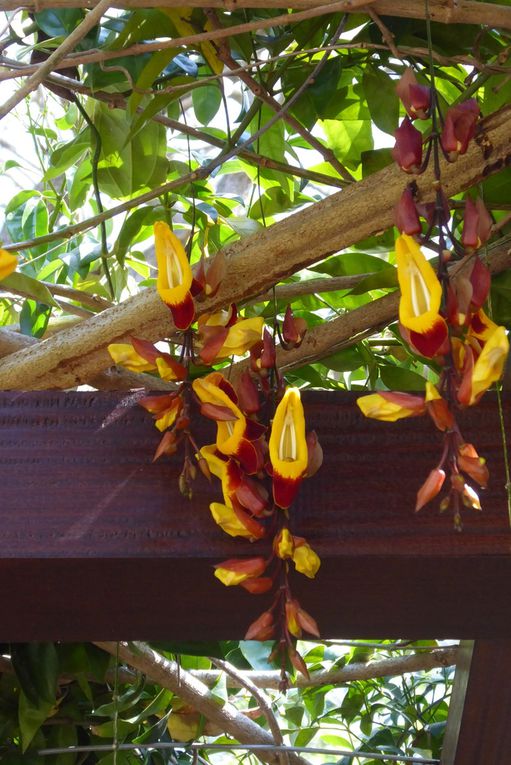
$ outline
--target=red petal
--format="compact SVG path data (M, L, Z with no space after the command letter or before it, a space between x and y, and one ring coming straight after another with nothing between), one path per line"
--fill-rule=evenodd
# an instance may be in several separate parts
M422 355L428 358L433 357L442 351L442 347L447 339L448 335L447 326L444 319L439 316L432 328L428 332L421 334L410 330L410 341L414 348Z
M210 365L215 359L223 345L228 335L228 328L219 326L217 327L203 327L201 333L206 338L203 346L199 354L200 358L205 364Z
M489 269L484 265L480 259L476 255L473 267L469 278L472 285L473 291L471 301L473 308L477 310L482 307L487 298L491 284L491 275Z
M156 358L161 355L161 352L149 341L131 336L130 339L132 345L135 351L144 359L148 362L154 364L156 363Z
M195 308L193 299L189 291L185 297L182 303L172 306L168 306L172 314L176 328L181 330L185 330L189 328L193 321L195 316Z
M303 478L293 479L284 478L274 472L273 477L273 495L275 503L280 508L285 509L289 508L295 498Z
M236 453L236 456L246 473L251 474L256 474L261 467L261 461L258 452L251 441L250 441L242 437Z
M217 405L206 402L201 404L200 410L202 415L215 421L235 421L238 419L230 408Z
M268 591L272 588L273 584L272 578L268 577L260 577L245 580L245 581L240 583L241 588L242 587L252 594L260 594L264 593Z

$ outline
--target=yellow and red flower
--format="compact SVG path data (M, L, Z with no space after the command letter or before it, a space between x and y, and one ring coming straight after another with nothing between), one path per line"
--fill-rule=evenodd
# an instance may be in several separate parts
M447 326L445 320L439 313L442 297L442 287L433 269L424 256L415 240L404 233L396 239L396 257L401 297L399 307L399 317L401 325L405 328L406 339L423 355L430 358L440 352L447 339Z
M0 282L7 277L16 269L18 261L16 256L5 250L0 248Z
M247 419L243 413L237 405L237 399L234 389L221 373L213 372L205 377L196 379L193 383L193 390L202 404L201 409L202 414L217 422L217 430L216 447L224 455L236 457L246 472L253 475L261 466L262 456L256 443L264 431L264 427L255 421Z
M403 418L421 415L425 412L425 402L423 397L411 394L399 392L382 391L357 398L357 403L363 414L367 417L389 422L393 422Z
M273 421L269 443L269 450L273 476L273 494L275 502L278 506L285 509L289 507L295 496L307 468L308 458L308 451L305 430L305 418L299 389L291 387L287 389L276 410Z
M222 311L202 316L198 321L200 339L203 344L199 354L204 363L210 364L214 361L234 355L243 355L260 341L264 323L263 317L256 317L238 320L235 305L227 311Z
M471 385L469 405L475 404L489 387L501 377L509 350L509 341L504 326L498 326L493 332L487 340L481 353L475 362L470 380Z
M193 321L195 314L194 302L191 293L193 278L192 271L184 249L181 243L165 222L157 221L154 225L155 251L158 268L157 289L161 299L171 310L176 327L183 330L188 328Z
M247 559L230 559L220 563L215 566L215 575L225 586L233 586L238 585L251 578L260 577L265 570L267 565L265 559L259 556Z
M156 428L162 432L174 424L178 415L182 408L183 404L181 397L175 393L170 393L161 395L149 396L140 399L139 404L154 416Z
M228 534L233 537L240 536L248 539L251 541L262 538L265 534L265 527L251 516L237 503L229 504L230 505L215 502L210 504L210 512L215 522Z

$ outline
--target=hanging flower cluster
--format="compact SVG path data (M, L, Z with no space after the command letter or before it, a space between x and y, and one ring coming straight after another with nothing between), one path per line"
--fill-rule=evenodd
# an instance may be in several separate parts
M322 463L322 452L315 432L306 433L305 417L299 389L285 386L276 365L275 338L264 326L262 317L241 318L234 303L224 310L198 317L196 332L191 327L195 319L195 300L218 291L224 272L223 259L219 255L208 266L203 259L194 274L182 245L166 223L158 221L154 227L156 256L158 265L157 291L171 312L176 328L182 330L180 359L146 340L132 337L130 343L116 343L108 346L112 359L132 371L158 373L162 379L176 383L176 391L143 397L138 401L153 417L158 430L163 434L154 458L175 454L182 444L184 448L184 461L178 484L183 495L190 497L198 468L210 482L214 476L220 483L222 499L210 502L210 513L215 523L228 535L253 541L265 539L270 543L268 555L241 559L233 558L215 565L215 577L226 586L240 585L251 594L274 593L271 604L249 627L246 638L260 640L277 639L272 656L281 658L283 684L290 664L306 674L306 666L294 646L303 631L319 637L317 624L292 595L289 579L290 563L301 574L313 579L320 566L320 559L304 538L290 531L290 509L303 479L314 474ZM240 375L236 385L232 385L220 371L214 370L205 376L190 380L190 365L196 361L209 366L235 355L239 356L249 353L249 367ZM276 330L284 349L297 347L303 340L307 326L288 306L282 324ZM191 428L193 408L216 423L216 438L213 444L198 446Z
M457 420L458 410L477 403L486 390L501 377L509 347L505 328L497 326L482 310L490 290L490 273L476 252L491 236L492 220L481 199L466 199L461 238L457 239L451 227L450 205L441 185L440 156L452 162L465 153L476 132L479 113L477 102L473 99L449 108L443 116L439 110L434 87L419 85L412 69L407 68L396 89L408 115L395 133L396 141L392 156L406 173L422 173L434 156L436 198L434 202L424 204L417 198L414 183L406 187L396 208L395 223L400 232L395 245L399 286L401 293L399 308L399 330L414 354L430 361L431 367L438 372L438 383L425 382L425 396L383 391L360 397L357 403L365 416L386 421L427 414L443 434L444 444L440 459L418 491L416 506L417 511L440 493L447 481L447 492L440 504L440 510L452 509L456 528L461 529L461 508L465 506L479 510L481 506L477 492L470 482L485 489L489 475L484 459L479 456L474 446L463 439ZM424 159L422 134L413 124L413 120L431 117L432 127ZM420 243L439 254L436 272L422 252ZM451 261L457 261L455 268L447 269Z

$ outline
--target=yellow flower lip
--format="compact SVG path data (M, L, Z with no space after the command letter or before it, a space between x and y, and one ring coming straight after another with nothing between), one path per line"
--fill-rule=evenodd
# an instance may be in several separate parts
M426 259L416 241L410 236L403 234L396 239L396 255L399 285L401 290L401 298L399 306L399 317L401 324L407 328L420 334L424 334L431 330L438 321L444 321L439 315L442 296L442 289L439 281L432 267Z
M158 220L154 225L155 251L158 268L157 289L161 299L171 309L176 326L180 329L187 329L193 321L194 315L194 308L193 301L190 291L193 279L192 271L182 244L166 223Z
M308 451L305 430L305 418L299 388L288 388L278 406L274 416L269 443L269 452L273 475L273 494L275 503L280 507L285 509L291 505L307 467L308 461Z
M278 406L274 416L269 445L271 463L274 471L284 478L298 479L302 476L307 466L308 453L305 435L305 419L299 388L288 388L284 396Z

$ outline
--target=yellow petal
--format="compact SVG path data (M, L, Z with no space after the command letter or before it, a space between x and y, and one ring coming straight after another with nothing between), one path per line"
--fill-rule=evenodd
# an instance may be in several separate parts
M184 302L191 287L193 276L185 251L181 243L165 222L157 221L154 225L155 247L156 258L158 267L157 290L163 302L170 306L177 306Z
M236 515L232 507L219 503L210 503L210 509L211 515L217 524L228 534L233 537L240 536L249 539L254 539L254 535L251 532L239 519Z
M229 328L227 338L217 354L217 358L227 357L233 355L242 355L246 352L261 339L264 322L264 317L254 317L247 319L242 319Z
M442 289L439 281L433 269L423 254L415 240L410 236L403 234L396 239L396 257L401 297L399 305L399 318L402 325L420 334L424 333L431 329L437 321L442 297Z
M427 380L426 385L426 390L425 401L428 402L435 400L437 400L442 398L437 389L437 387Z
M420 397L409 394L391 393L384 392L387 394L374 393L364 396L357 399L357 403L363 414L367 417L389 422L393 422L399 419L421 414L424 410L424 400ZM393 398L386 398L390 396Z
M501 377L509 350L509 341L504 326L499 326L492 334L486 343L474 366L471 383L471 397L468 405L474 404L489 387Z
M274 473L286 479L297 479L302 477L307 467L308 457L308 452L305 434L305 418L299 389L290 387L286 391L276 410L272 425L269 446L270 458Z
M0 281L4 279L12 273L16 269L17 265L17 257L13 255L9 252L3 249L0 249Z
M283 528L276 541L275 547L275 551L278 557L282 559L291 558L293 555L294 549L294 544L293 537L287 528Z
M156 369L155 365L149 362L137 353L131 344L127 343L116 343L108 345L109 353L115 363L123 366L127 369L134 372L144 372L153 371Z
M233 412L233 421L218 421L216 446L221 453L228 455L236 454L246 430L246 419L240 409L236 406L228 395L219 387L218 383L223 377L217 373L213 373L205 377L194 380L193 385L194 392L202 403L209 403L229 409Z
M298 572L303 574L310 578L314 578L321 564L320 558L308 544L303 544L295 549L293 556L293 561Z

